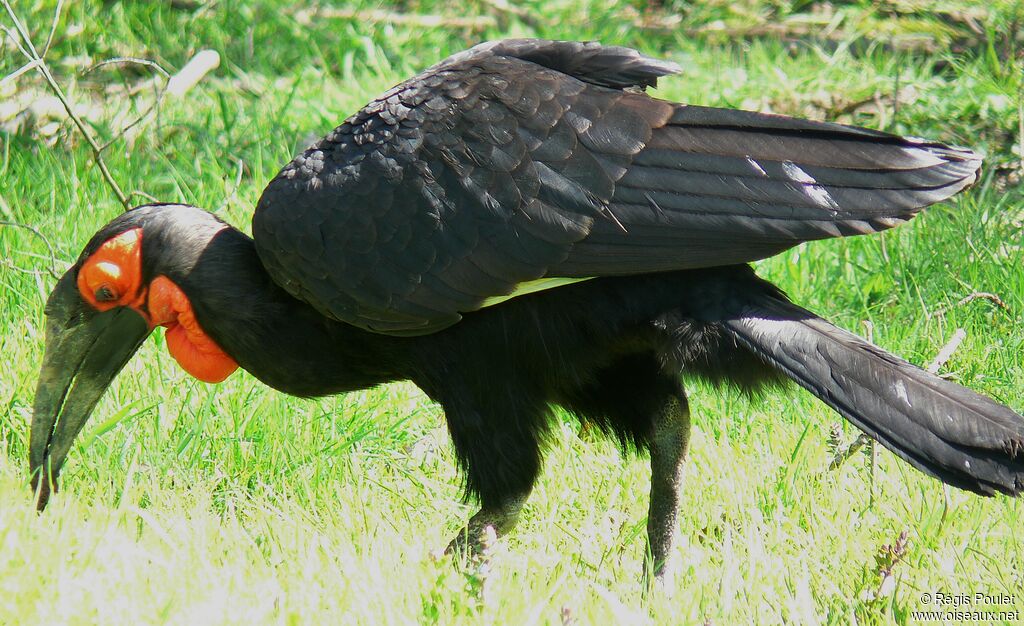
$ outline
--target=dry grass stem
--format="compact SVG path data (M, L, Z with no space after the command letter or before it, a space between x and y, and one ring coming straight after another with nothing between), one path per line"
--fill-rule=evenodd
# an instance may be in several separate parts
M53 77L44 59L40 56L31 40L29 33L15 13L8 0L0 0L13 23L24 45L22 50L28 57L30 61L36 63L35 67L43 77L56 97L60 100L68 115L92 149L93 157L105 181L119 201L126 210L132 208L127 197L116 182L102 157L101 148L92 136L82 120L77 116L60 86ZM55 18L59 18L59 11Z

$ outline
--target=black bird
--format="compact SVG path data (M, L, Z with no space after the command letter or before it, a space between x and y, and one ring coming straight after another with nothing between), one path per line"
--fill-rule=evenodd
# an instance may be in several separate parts
M797 306L745 264L809 240L870 233L895 226L975 182L982 160L970 150L858 128L756 113L677 104L648 97L642 89L680 68L624 48L574 42L511 40L483 44L448 59L384 93L290 163L266 187L253 217L253 239L197 207L155 204L125 212L100 230L56 286L47 303L46 351L39 380L31 432L30 467L40 509L45 506L73 439L116 374L156 326L166 326L169 349L186 370L203 380L218 381L240 366L271 387L296 396L323 396L408 378L443 407L468 494L482 504L453 545L474 546L488 525L500 534L512 528L537 476L552 405L562 406L628 447L650 452L649 564L659 571L672 544L690 425L683 375L755 389L783 378L794 380L915 467L954 486L985 495L1019 493L1024 485L1024 420L1012 409L930 374Z

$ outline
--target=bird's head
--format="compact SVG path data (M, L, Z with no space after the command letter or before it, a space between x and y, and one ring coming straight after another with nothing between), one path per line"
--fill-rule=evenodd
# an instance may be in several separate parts
M94 234L75 263L57 283L46 303L45 353L38 382L30 438L30 467L33 488L39 491L38 508L44 507L73 441L107 387L157 325L165 327L168 350L187 372L207 382L220 382L238 366L199 326L188 296L189 277L205 251L229 226L205 211L184 205L145 205L122 214Z

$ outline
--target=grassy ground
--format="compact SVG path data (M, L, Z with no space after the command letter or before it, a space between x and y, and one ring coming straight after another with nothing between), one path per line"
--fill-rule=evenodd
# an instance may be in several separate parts
M216 387L197 383L175 366L158 337L147 344L108 393L70 455L61 494L37 517L26 484L27 441L50 264L61 272L93 232L120 210L70 123L38 118L5 119L0 110L0 220L34 226L0 228L0 624L585 623L917 623L912 611L949 608L922 600L923 594L969 594L968 610L1024 610L1024 554L1019 533L1024 505L1006 498L984 499L944 490L885 451L853 457L837 471L826 471L838 416L795 388L757 403L696 384L692 389L696 426L681 517L678 577L668 591L643 600L639 578L648 486L647 465L584 433L565 417L522 523L483 570L436 555L472 509L460 503L457 476L440 409L407 383L311 402L282 397L243 373ZM313 136L319 136L389 85L478 40L508 36L590 39L633 45L680 62L686 74L663 81L660 97L834 119L965 144L987 152L988 169L982 184L885 236L804 245L759 266L797 301L921 365L929 363L958 327L968 335L942 372L1017 409L1024 407L1024 254L1021 245L1024 199L1012 169L1021 150L1017 116L1022 63L1015 60L1022 14L1013 2L931 4L937 12L921 13L910 3L772 1L636 4L564 0L523 2L527 18L496 11L492 5L405 1L399 8L357 4L348 8L488 18L483 27L407 25L375 20L381 14L303 20L301 3L241 2L66 2L47 59L101 141L116 137L126 111L146 108L148 90L131 99L115 90L146 79L145 67L83 69L119 55L153 59L173 73L202 47L220 51L222 65L184 98L164 100L159 112L103 154L123 189L210 208L244 229L263 184ZM14 2L40 48L50 30L53 2ZM0 106L46 90L33 72L0 84ZM8 38L0 48L0 77L26 62ZM997 293L1005 309L983 298L957 304L974 291ZM1011 595L1009 607L974 598L975 593ZM838 436L847 443L856 433L844 424Z

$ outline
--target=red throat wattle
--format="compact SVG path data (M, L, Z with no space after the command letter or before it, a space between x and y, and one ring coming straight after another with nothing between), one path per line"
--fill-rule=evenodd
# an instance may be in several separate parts
M147 320L151 328L160 325L165 326L168 349L174 359L190 374L200 380L211 383L221 382L238 368L238 364L217 345L202 329L196 319L189 298L175 283L165 276L157 276L145 289L142 284L141 263L142 228L137 228L125 232L105 242L83 263L78 275L77 284L82 297L97 310L106 311L119 306L129 306Z
M166 339L169 351L184 369L199 380L212 383L223 381L238 368L237 363L218 346L200 327L193 312L191 304L182 290L173 282L164 276L159 276L151 282L149 290L148 307L153 325L162 325L166 327Z

